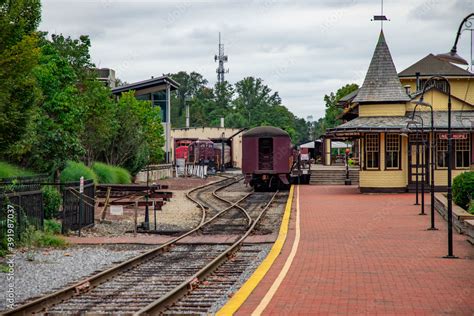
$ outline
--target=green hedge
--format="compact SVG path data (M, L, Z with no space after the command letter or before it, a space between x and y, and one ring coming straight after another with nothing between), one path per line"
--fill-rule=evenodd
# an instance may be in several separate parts
M98 181L96 174L89 168L81 162L67 161L65 169L61 173L60 178L61 182L66 182L79 181L81 176L83 176L85 180L93 179L96 184Z
M458 205L467 210L470 204L470 199L474 199L474 172L464 172L454 178L453 183L452 192L453 190L453 201Z
M30 176L34 175L34 173L25 169L15 166L6 162L0 161L0 178L4 178L20 176Z
M92 166L92 170L94 171L97 176L99 183L108 184L127 184L131 183L131 175L126 169L114 166L99 162L95 162Z

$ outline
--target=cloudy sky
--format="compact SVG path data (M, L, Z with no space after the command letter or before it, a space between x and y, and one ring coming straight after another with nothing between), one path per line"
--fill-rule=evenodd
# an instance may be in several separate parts
M217 51L218 32L222 32L225 51L229 56L227 80L233 83L247 76L258 76L275 91L279 92L284 104L297 115L305 118L311 114L315 119L325 114L323 96L347 83L362 83L378 37L380 23L370 21L372 16L380 12L380 0L196 0L190 1L168 0L43 0L43 15L40 29L52 33L61 33L75 37L84 34L90 35L92 42L92 60L97 66L115 69L118 77L128 83L182 70L200 72L213 85L216 79L214 55ZM447 52L452 46L457 28L463 17L474 11L474 0L384 0L384 13L391 21L384 24L384 32L398 71L402 70L431 52L436 53ZM468 59L470 55L470 32L464 32L458 48L459 54Z

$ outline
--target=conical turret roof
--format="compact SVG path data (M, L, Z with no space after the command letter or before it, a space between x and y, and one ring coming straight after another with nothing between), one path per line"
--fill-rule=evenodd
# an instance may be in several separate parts
M407 94L402 87L398 75L385 39L383 31L381 31L372 59L363 84L353 102L364 103L402 102L406 102L410 100Z

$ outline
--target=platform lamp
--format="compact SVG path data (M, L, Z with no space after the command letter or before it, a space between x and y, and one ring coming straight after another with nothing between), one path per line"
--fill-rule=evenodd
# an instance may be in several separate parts
M451 102L450 87L449 83L446 78L443 77L447 83L449 91L448 108L448 157L447 161L448 165L448 197L447 195L448 203L448 255L444 258L456 258L453 253L452 210L452 185L451 181L452 175L452 170L451 159L452 155L451 150L452 146L451 123ZM474 17L474 13L469 13L461 22L458 29L453 46L449 53L443 54L438 54L437 57L443 60L459 64L468 65L469 63L464 59L457 54L457 45L462 32L463 25L467 25L471 23L470 19Z
M450 52L436 55L439 58L446 61L451 62L456 64L469 65L469 63L464 59L457 54L457 47L458 41L462 32L462 26L469 23L471 23L467 21L474 17L474 13L470 14L464 18L459 26L456 36L454 44Z
M456 258L453 253L453 229L452 206L452 142L451 119L452 106L451 99L451 87L449 81L443 76L438 75L431 77L426 81L419 101L414 102L416 103L414 110L415 111L417 105L430 106L432 113L432 141L434 140L433 117L433 109L431 105L424 102L423 99L425 93L428 86L438 80L443 81L446 83L448 98L448 120L447 125L448 133L447 138L448 144L447 163L448 167L447 172L447 201L448 241L448 254L443 258ZM432 214L432 226L434 226L434 214ZM432 212L434 212L434 204L432 200ZM433 180L432 178L432 189L434 189ZM434 190L432 190L432 195L434 195ZM432 167L435 167L433 163ZM434 169L432 171L434 174Z
M417 140L416 147L416 201L415 205L419 205L418 200L418 188L419 184L418 177L418 173L420 161L419 156L420 151L419 150L419 133L418 126L421 121L421 129L422 151L422 160L425 164L426 156L425 157L426 149L426 143L424 129L424 123L423 119L419 114L414 116L420 120L420 122L416 121L417 120L411 119L407 120L407 127L414 125L416 129ZM421 177L421 211L418 215L426 215L425 210L425 182L426 178L425 167L423 167Z
M347 148L345 150L345 158L346 170L346 174L345 185L351 185L351 181L349 173L349 158L350 150L351 149Z
M430 149L431 157L428 157L430 168L430 172L429 176L430 182L430 209L431 224L428 230L438 230L435 226L435 158L435 145L434 122L434 114L432 105L423 101L424 95L428 86L438 77L434 76L426 81L424 85L420 99L416 101L412 100L411 102L415 104L411 117L413 121L414 117L415 118L417 107L420 106L428 107L430 110L430 130L431 134L430 145Z

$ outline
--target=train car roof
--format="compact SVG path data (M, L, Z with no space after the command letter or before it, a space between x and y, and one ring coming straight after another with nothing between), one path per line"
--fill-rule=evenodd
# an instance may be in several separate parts
M249 130L242 135L242 137L265 137L284 136L289 137L289 134L283 130L279 128L271 126L259 126L261 127L256 127Z

